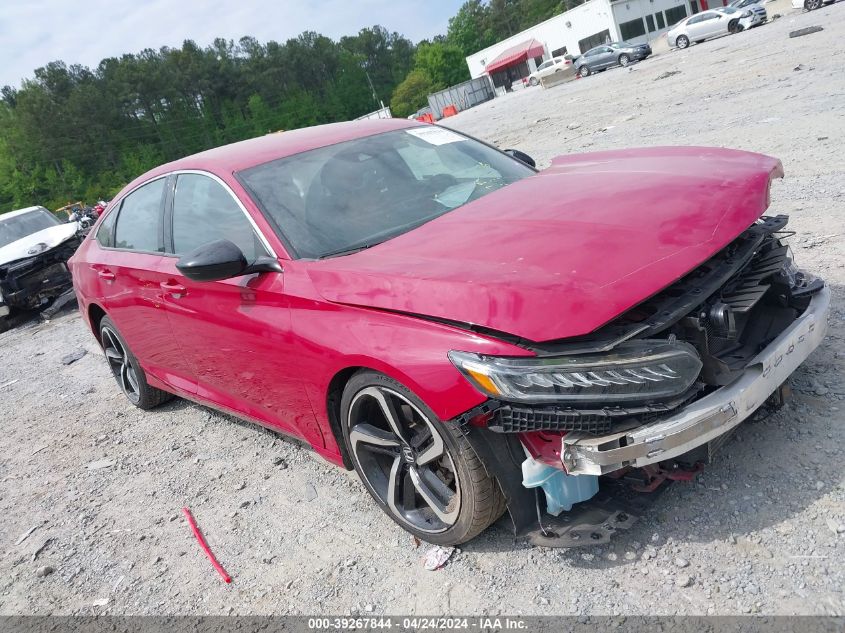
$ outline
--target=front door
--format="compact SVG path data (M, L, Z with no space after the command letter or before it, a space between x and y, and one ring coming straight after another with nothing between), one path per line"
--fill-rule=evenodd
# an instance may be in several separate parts
M305 437L317 445L322 443L307 396L299 378L290 324L291 316L284 290L284 273L269 272L247 275L215 282L195 282L181 275L173 258L168 273L169 291L165 300L174 335L193 368L199 397L232 411L273 425L288 433ZM226 239L238 245L249 262L262 255L272 255L269 245L255 228L246 211L222 182L208 175L197 173L180 173L177 177L169 221L169 250L179 257L209 242Z
M607 68L615 63L614 49L606 46L601 48L595 57L595 62L591 64L594 68L599 69Z

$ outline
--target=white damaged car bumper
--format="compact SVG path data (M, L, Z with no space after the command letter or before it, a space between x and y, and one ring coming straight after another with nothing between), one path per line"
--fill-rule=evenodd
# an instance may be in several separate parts
M636 468L677 457L707 443L732 430L762 405L821 342L825 336L830 305L830 289L824 286L812 299L806 311L751 361L741 377L734 382L692 403L668 419L598 437L583 433L569 433L563 437L562 462L568 474L602 475L629 466Z
M740 23L746 30L758 25L765 23L767 20L767 11L762 7L756 5L749 10L750 14L748 17L744 17L740 19Z

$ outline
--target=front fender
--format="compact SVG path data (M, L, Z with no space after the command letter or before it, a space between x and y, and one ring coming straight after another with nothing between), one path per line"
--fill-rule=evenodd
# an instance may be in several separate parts
M332 379L340 372L353 367L369 368L389 376L405 385L423 400L441 420L451 419L483 402L487 398L470 384L452 364L447 355L450 350L457 350L499 355L532 355L528 351L510 344L450 326L413 317L379 310L327 303L304 302L292 306L292 324L299 348L304 351L300 360L304 385L321 428L329 428L327 400Z

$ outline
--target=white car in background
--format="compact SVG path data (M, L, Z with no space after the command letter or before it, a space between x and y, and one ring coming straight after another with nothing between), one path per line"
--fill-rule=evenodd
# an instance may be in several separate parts
M823 5L830 4L837 0L792 0L791 4L794 9L803 9L806 11L811 11L822 7Z
M565 72L571 75L571 79L575 77L575 70L571 59L566 56L560 56L545 61L540 64L535 71L528 76L528 83L532 86L538 85L543 77L549 76L555 73Z
M43 207L35 206L0 214L0 332L7 330L9 314L16 311L35 310L66 293L72 293L71 277L66 264L80 243L80 226L78 222L63 223L53 214Z
M680 21L668 31L667 36L669 46L685 50L692 42L700 43L706 40L731 33L736 33L766 21L766 11L761 5L754 5L741 10L729 6L700 12Z

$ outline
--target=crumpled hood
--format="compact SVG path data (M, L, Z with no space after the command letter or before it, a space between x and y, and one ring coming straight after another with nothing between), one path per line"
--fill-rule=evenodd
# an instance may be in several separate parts
M727 245L766 211L771 177L783 176L780 161L764 155L716 148L668 147L590 153L556 158L548 169L474 201L395 239L356 254L308 263L308 272L317 290L329 301L385 309L475 324L537 342L588 334L678 279Z
M33 256L28 251L40 243L48 245L45 251L55 247L73 237L79 228L78 223L73 222L58 225L36 232L0 248L0 265Z

